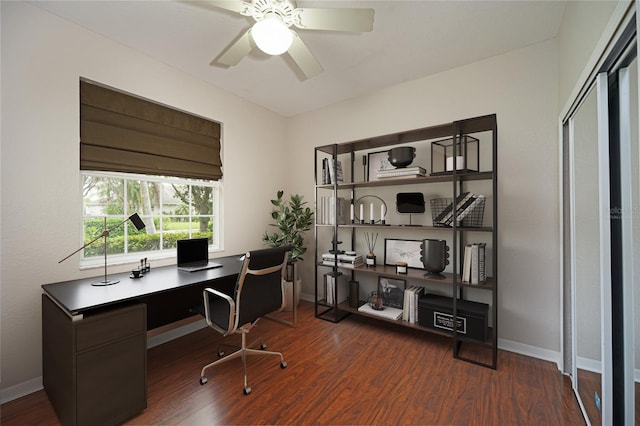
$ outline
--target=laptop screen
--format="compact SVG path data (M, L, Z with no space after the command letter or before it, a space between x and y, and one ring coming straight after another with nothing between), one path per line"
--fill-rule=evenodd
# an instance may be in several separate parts
M196 263L207 263L208 259L208 238L196 238L192 239L177 240L177 262L178 266Z

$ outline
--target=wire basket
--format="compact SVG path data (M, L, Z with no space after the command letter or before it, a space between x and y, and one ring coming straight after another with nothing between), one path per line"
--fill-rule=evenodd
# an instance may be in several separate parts
M482 227L483 223L484 211L486 198L481 198L473 209L467 214L463 220L457 222L457 226L464 227ZM449 227L452 225L444 225L436 222L436 218L453 202L453 198L437 198L430 200L431 211L433 226L440 227Z

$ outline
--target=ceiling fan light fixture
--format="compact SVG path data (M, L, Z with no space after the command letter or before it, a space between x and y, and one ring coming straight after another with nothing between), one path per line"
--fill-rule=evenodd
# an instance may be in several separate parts
M280 55L287 52L293 41L293 36L290 29L284 23L276 14L270 13L263 19L255 23L252 28L252 36L259 49L270 55Z

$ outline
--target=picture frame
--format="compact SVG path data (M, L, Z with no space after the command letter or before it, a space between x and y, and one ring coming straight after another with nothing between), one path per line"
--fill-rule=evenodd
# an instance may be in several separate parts
M404 292L406 284L406 280L379 276L378 279L378 294L382 294L382 302L384 306L403 309L404 296Z
M423 263L421 259L421 246L422 240L389 239L385 239L384 261L385 265L390 265L395 266L397 262L406 262L409 268L423 269Z
M391 165L388 159L388 151L381 151L379 152L368 153L367 158L367 181L375 181L379 180L377 176L377 171L381 170L385 170L394 169L395 167Z

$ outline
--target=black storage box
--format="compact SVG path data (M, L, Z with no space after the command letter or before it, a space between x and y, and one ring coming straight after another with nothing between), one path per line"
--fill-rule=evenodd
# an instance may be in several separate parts
M453 332L452 298L444 296L431 294L421 296L418 302L418 322L421 326L447 332ZM488 336L488 314L489 304L457 299L457 312L458 316L457 325L457 332L462 335L478 340L485 341Z

